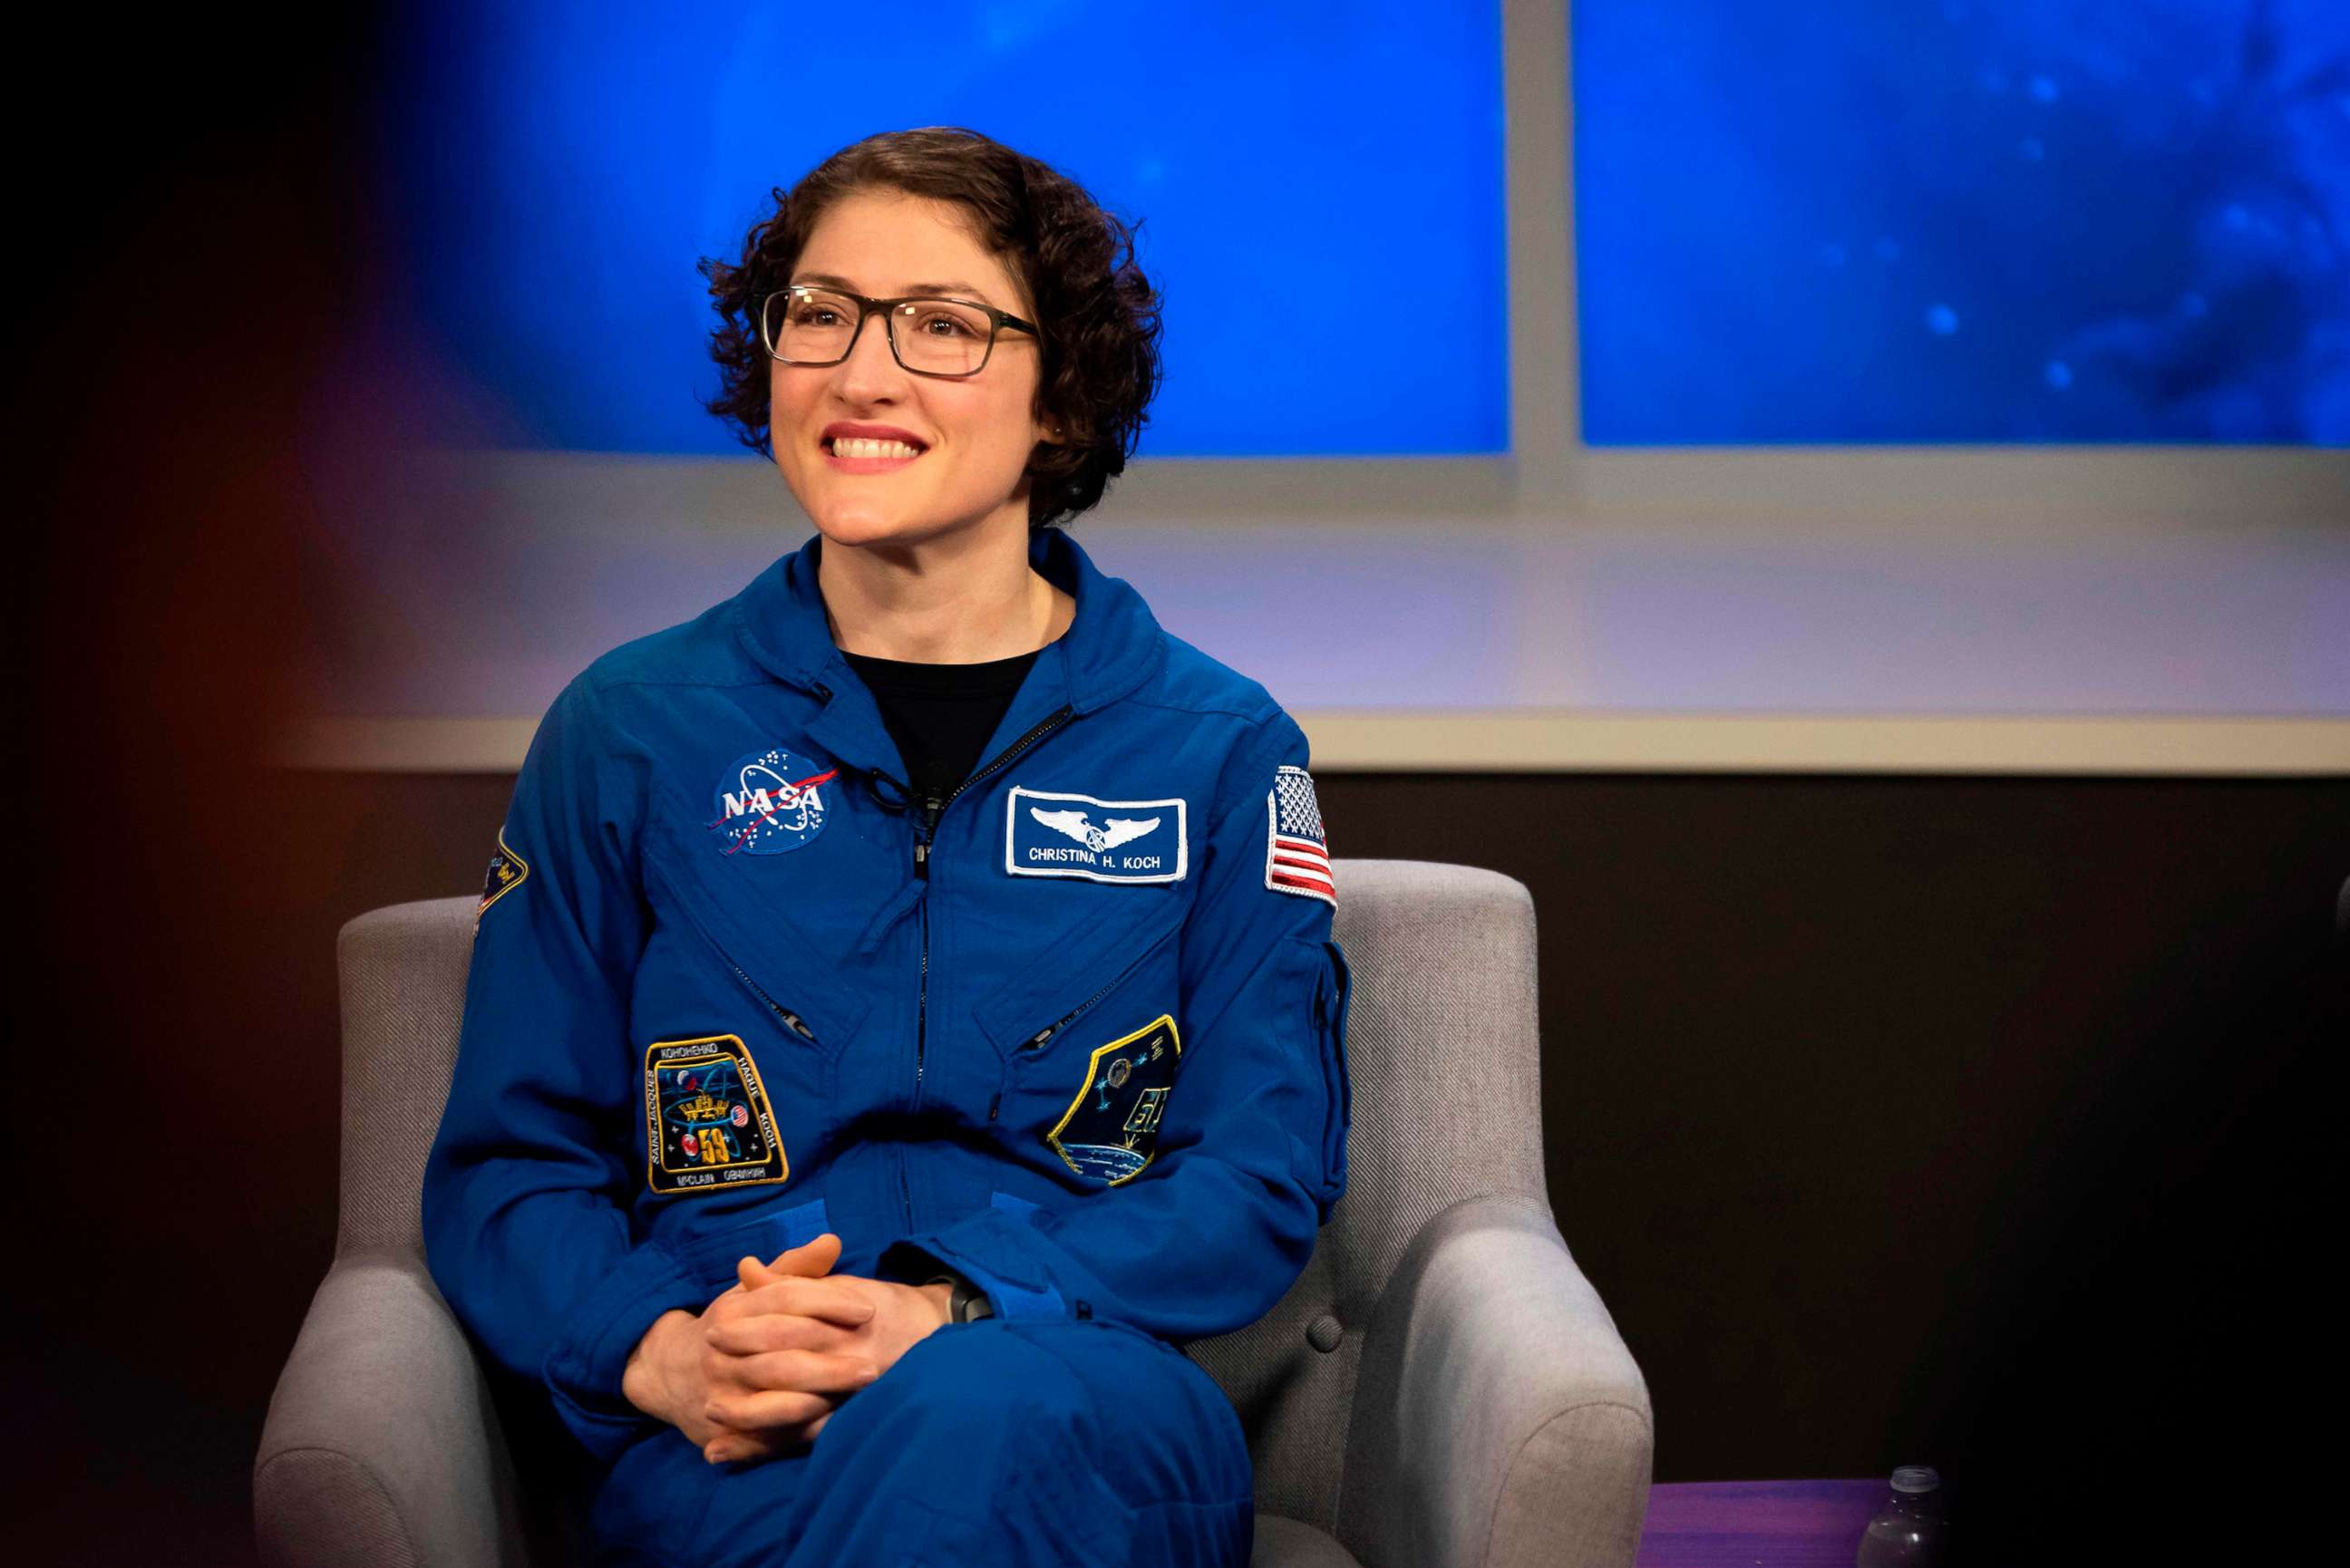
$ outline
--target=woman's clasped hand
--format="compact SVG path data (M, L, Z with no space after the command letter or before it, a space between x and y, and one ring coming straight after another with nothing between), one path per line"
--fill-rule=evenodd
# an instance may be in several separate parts
M947 1322L947 1286L922 1287L828 1272L840 1256L841 1238L828 1231L765 1264L748 1255L738 1262L739 1281L699 1314L671 1311L649 1329L629 1360L623 1388L632 1404L675 1425L713 1463L779 1458L806 1448L845 1400L888 1371L907 1350Z

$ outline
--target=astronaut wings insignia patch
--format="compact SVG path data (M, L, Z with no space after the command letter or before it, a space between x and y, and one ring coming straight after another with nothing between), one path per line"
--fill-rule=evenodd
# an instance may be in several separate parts
M1320 898L1336 907L1337 901L1324 825L1310 774L1301 766L1281 764L1268 795L1268 833L1264 885L1274 890Z

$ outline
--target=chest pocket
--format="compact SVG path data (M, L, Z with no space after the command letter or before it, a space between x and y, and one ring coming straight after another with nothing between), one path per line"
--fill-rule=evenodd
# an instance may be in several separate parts
M1055 943L1030 965L973 1005L972 1019L1010 1066L1023 1068L1042 1057L1066 1032L1105 1004L1129 992L1148 992L1156 999L1155 1011L1172 1011L1176 1001L1176 938L1188 909L1173 900L1138 926L1094 929L1074 941Z
M870 1001L838 985L823 956L781 909L753 906L739 890L721 891L707 863L718 861L703 836L680 834L671 813L657 810L644 860L649 879L662 896L663 912L690 929L708 953L716 983L735 988L754 1014L784 1032L796 1044L813 1047L827 1064L837 1057L870 1008Z
M1159 1124L1180 1075L1182 1050L1179 966L1183 906L1172 904L1139 927L1096 933L1082 944L1058 946L973 1009L974 1022L1001 1054L1003 1073L994 1117L1008 1135L1086 1182L1113 1185L1138 1174L1154 1152Z

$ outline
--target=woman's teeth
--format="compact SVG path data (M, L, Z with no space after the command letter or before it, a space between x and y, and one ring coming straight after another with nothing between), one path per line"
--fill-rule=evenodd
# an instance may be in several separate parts
M846 458L910 458L918 455L921 450L900 441L850 438L835 438L832 442L832 450L835 455Z

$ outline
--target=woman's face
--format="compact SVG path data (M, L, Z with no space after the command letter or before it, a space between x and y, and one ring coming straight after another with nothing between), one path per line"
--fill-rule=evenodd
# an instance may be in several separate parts
M918 543L995 521L1025 538L1029 484L1024 471L1049 427L1032 414L1041 370L1037 338L1014 328L1000 331L983 369L968 378L946 379L912 373L897 363L879 315L868 319L848 357L837 365L805 368L770 359L772 452L785 482L823 537L845 545ZM1008 270L974 240L967 210L954 203L893 192L869 192L842 197L817 222L788 281L796 285L824 281L877 299L925 293L976 300L1033 321L1035 313ZM837 421L894 427L922 450L912 461L883 465L843 460L832 452L825 431Z

